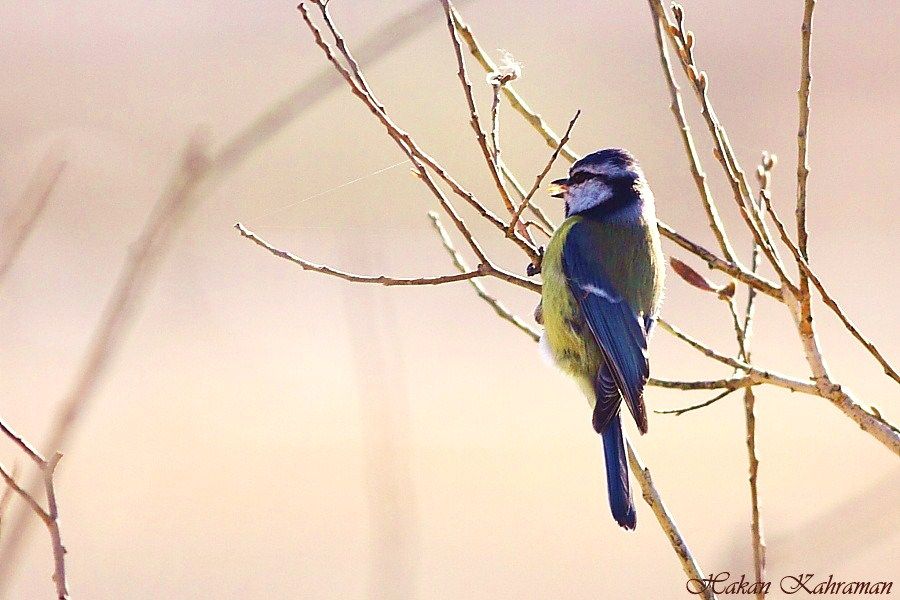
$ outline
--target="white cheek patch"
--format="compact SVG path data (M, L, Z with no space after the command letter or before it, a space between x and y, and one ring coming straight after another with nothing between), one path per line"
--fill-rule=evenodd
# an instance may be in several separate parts
M568 214L576 214L587 210L597 206L610 199L613 194L611 188L601 182L595 181L590 181L570 187L567 196Z
M622 301L622 298L601 288L591 284L587 284L579 286L581 290L601 297L612 303L618 303Z

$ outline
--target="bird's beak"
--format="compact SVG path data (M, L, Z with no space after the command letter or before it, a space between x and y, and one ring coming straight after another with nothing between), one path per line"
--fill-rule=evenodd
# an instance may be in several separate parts
M568 180L567 178L563 178L554 181L549 185L547 191L551 197L558 198L562 198L567 189Z

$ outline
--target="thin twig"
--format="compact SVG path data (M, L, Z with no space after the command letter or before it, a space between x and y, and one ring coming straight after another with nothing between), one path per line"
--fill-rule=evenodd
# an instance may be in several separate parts
M52 193L65 167L65 162L56 160L49 154L37 169L14 210L0 226L0 284L4 280L25 242L34 229L47 204Z
M746 375L715 380L687 381L675 381L652 378L648 379L648 385L668 389L693 390L702 390L727 389L732 390L756 385L756 381Z
M798 246L803 257L808 261L808 235L806 227L807 187L807 180L809 175L808 154L808 137L810 113L810 90L811 84L810 57L812 22L816 0L805 0L803 22L801 28L801 78L798 93L799 110L798 143L797 184L797 202L796 211ZM801 289L804 284L801 278Z
M470 125L475 133L478 144L504 205L509 213L513 216L514 210L512 201L504 184L498 161L494 158L488 145L487 138L481 126L479 117L460 42L454 23L451 4L449 0L440 0L445 12L447 25L453 47L458 69L457 74L463 89L469 112ZM532 242L526 229L521 225L516 229L527 241Z
M298 265L304 270L309 270L356 283L376 284L386 286L401 286L436 285L472 279L477 277L481 277L491 274L489 269L484 263L474 270L448 275L435 277L403 278L392 277L381 275L376 276L358 275L332 268L325 265L315 264L304 260L289 252L276 248L239 223L235 225L241 236L249 239L259 246L267 250L274 255Z
M429 155L423 151L407 132L399 128L388 115L367 84L352 54L349 50L341 34L320 2L316 1L321 10L327 26L339 49L353 71L348 70L337 58L330 45L324 40L319 29L312 21L305 3L301 3L298 8L304 21L311 32L316 43L333 66L349 85L352 93L361 100L383 125L390 136L413 163L418 173L429 189L437 198L456 226L464 236L472 249L483 263L489 262L480 247L466 230L461 219L424 167L428 167L447 183L451 190L469 203L482 217L504 233L507 225L490 211L470 192L466 190L439 164ZM541 260L536 249L525 239L518 234L509 238L524 251L533 262Z
M676 416L679 416L685 413L706 407L726 397L735 391L734 389L727 389L718 394L711 399L698 404L688 406L683 408L659 411L661 410L654 410L655 413L660 414L672 414ZM752 389L752 386L745 388L748 390Z
M721 294L720 296L727 305L735 334L736 341L738 345L738 356L749 363L749 352L740 318L738 314L736 301L733 295L725 297Z
M654 484L649 470L643 463L629 442L626 443L630 468L641 486L643 497L654 513L662 529L666 533L671 545L679 559L684 572L688 577L688 586L692 582L699 584L705 579L704 575ZM709 584L698 591L705 600L715 600L716 596Z
M532 199L551 169L560 153L561 149L569 139L574 126L582 111L578 110L570 121L560 144L552 153L544 168L538 175L532 187L515 211L511 222L507 230L507 235L511 235L519 223L520 218L525 209L529 206Z
M813 12L816 0L806 0L801 35L802 54L801 59L801 79L798 91L799 117L797 140L798 153L797 176L797 194L795 215L798 237L799 255L795 255L800 272L799 277L799 289L796 295L798 313L796 319L799 333L811 368L818 385L826 387L830 378L825 364L818 347L818 342L813 321L812 302L809 286L809 277L800 264L808 262L808 235L806 227L807 184L809 174L808 157L808 132L810 113L810 87L811 83L810 62L810 50ZM767 206L771 206L771 202L766 201Z
M827 399L859 425L861 429L874 437L895 454L900 456L900 434L896 428L879 415L864 409L852 395L842 389L840 385L834 384L827 380L827 387L817 383L813 385L770 371L762 370L735 359L723 355L694 339L662 319L658 319L660 326L705 355L733 368L745 371L747 376L753 379L755 383L765 383L807 394L819 396Z
M855 337L880 364L888 376L896 382L900 383L900 376L874 344L859 331L834 298L829 294L824 285L805 260L796 244L791 240L784 224L773 208L770 197L766 193L762 200L766 210L772 219L785 246L789 249L798 265L801 272L808 278L819 293L822 300L840 320L848 331Z
M698 155L684 109L680 89L675 79L668 53L667 46L662 29L662 22L652 10L651 16L656 34L656 39L664 74L671 98L670 108L675 118L684 145L691 171L707 216L709 225L717 240L720 248L726 259L732 263L736 263L735 254L726 234Z
M114 291L94 332L83 362L73 384L54 416L50 433L44 447L54 452L65 447L81 417L86 411L130 327L134 315L141 304L145 291L156 272L178 226L186 217L194 203L195 193L208 169L209 163L204 146L196 136L188 145L168 185L156 205L121 272ZM0 547L0 598L4 595L5 587L11 579L10 574L16 558L19 545L25 539L26 513L21 509L14 513L9 534ZM35 481L26 487L30 490L36 488L39 482Z
M55 570L52 578L56 586L58 600L66 600L68 596L66 569L65 559L66 549L62 542L59 524L59 513L53 477L57 466L62 456L58 451L54 456L45 466L43 470L44 484L48 507L47 513L48 517L47 525L50 535L54 559Z
M754 561L755 582L764 582L766 575L766 546L764 541L762 519L759 503L758 479L759 473L759 461L757 449L755 408L756 398L752 386L744 390L744 412L746 432L746 443L748 459L748 478L751 508L750 538ZM760 166L756 169L760 187L759 200L752 205L762 222L765 217L761 205L764 196L771 191L771 173L776 163L776 156L763 152ZM745 359L751 361L750 343L752 335L752 326L755 309L756 294L754 288L749 288L742 333L744 341ZM760 252L759 245L754 242L751 249L751 271L755 273L759 266ZM759 589L756 594L757 600L765 600L765 590Z
M704 260L711 269L719 270L780 302L784 301L782 289L778 285L744 269L739 265L724 260L705 248L683 236L665 223L658 221L658 227L661 234L671 240L684 249Z
M0 463L0 474L9 488L10 488L23 499L31 510L46 524L50 518L49 515L40 504L32 495L16 482L12 475L8 473L4 466Z
M501 152L500 143L499 122L500 92L502 85L498 82L492 82L493 93L491 107L491 145L493 150L492 157L495 164L500 165L500 156ZM503 175L502 168L501 175Z
M700 71L694 60L694 50L693 34L684 29L683 8L677 4L673 4L677 25L670 22L661 0L649 0L650 8L660 21L660 26L667 34L674 45L685 73L690 81L702 108L702 115L716 146L716 154L731 185L736 205L745 223L785 286L792 286L783 264L764 225L757 220L755 215L749 208L752 204L752 193L747 184L745 175L735 157L726 133L715 112L708 94L708 78L705 72Z
M492 155L495 163L500 170L500 174L505 176L503 165L501 158L500 135L499 131L500 125L500 117L501 91L504 86L518 78L520 70L517 64L511 64L510 66L499 69L488 76L488 81L492 86L491 121L491 143L493 151Z
M0 539L2 539L3 527L5 521L5 517L9 504L15 493L15 491L8 485L4 487L2 494L0 494ZM10 475L13 480L17 478L19 473L18 464L14 464L11 471Z
M690 579L703 580L703 574L661 497L652 480L649 470L643 464L628 442L629 462L633 474L640 484L644 498L653 511L667 536L682 565L684 571ZM445 229L441 225L436 213L429 213L444 246L459 271L466 271L467 267L461 259ZM523 327L520 319L498 304L495 299L487 294L482 294L476 287L480 297L490 304L501 317L517 326L521 330L538 342L539 336L529 328ZM711 589L703 592L703 598L716 599ZM477 281L471 280L473 284Z
M755 394L752 387L747 387L744 391L744 400L746 432L746 443L748 452L749 476L748 474L751 502L751 545L753 549L755 582L765 582L766 556L766 548L764 540L759 504L758 483L759 461L756 446ZM763 591L758 591L757 600L765 600L765 595Z
M530 326L520 317L511 312L506 306L495 297L488 293L480 279L472 278L469 280L477 295L489 305L499 317L511 323L530 337L536 342L540 340L540 334ZM448 233L441 222L437 213L430 211L428 215L441 240L444 247L450 255L454 265L462 274L470 270L461 254L456 249Z
M528 209L535 217L538 221L542 231L549 237L556 227L544 211L532 201L528 204ZM501 168L506 179L512 186L520 202L524 200L527 194L524 188L509 168L501 161Z
M735 358L729 357L716 351L688 335L664 319L658 319L658 324L665 330L708 357L718 361L737 370L744 371L754 384L764 383L773 385L794 391L814 395L821 395L816 386L769 370L760 369Z
M41 455L41 453L19 434L0 417L0 430L11 440L34 462L40 467L46 464L47 460Z
M764 150L762 154L761 163L757 170L757 176L760 188L759 199L754 205L755 210L760 214L759 218L764 221L763 195L769 193L771 188L771 173L777 163L777 157ZM748 286L748 294L744 320L742 328L747 339L751 336L753 319L755 314L755 304L757 296L756 288ZM760 246L754 241L752 245L750 271L755 274L760 267Z
M548 238L552 237L552 231L548 230L543 224L530 220L524 222L525 228L531 227L535 228Z
M62 541L59 524L59 513L53 478L58 464L62 457L61 453L56 453L52 459L48 461L35 454L30 456L37 464L40 471L49 508L45 510L35 496L17 482L13 473L9 473L0 463L0 475L6 484L7 490L11 490L21 497L27 507L43 522L49 533L54 561L54 571L52 578L56 588L57 600L68 600L68 593L65 558L66 550ZM0 516L9 498L5 492L4 497L0 502ZM14 438L18 442L22 438Z
M560 147L561 139L552 130L542 117L532 109L516 91L511 85L503 86L503 91L511 106L524 117L526 121L534 127L542 136L550 148ZM468 25L464 22L456 9L451 6L451 14L454 26L459 35L466 43L470 52L488 74L497 70L496 66L474 37ZM569 161L573 162L579 158L577 154L564 146L560 154Z

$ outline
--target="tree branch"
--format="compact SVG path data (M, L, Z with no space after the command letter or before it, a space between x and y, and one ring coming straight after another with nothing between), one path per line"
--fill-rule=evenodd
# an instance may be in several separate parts
M560 151L568 141L574 126L582 111L578 110L570 121L559 146L554 150L544 168L538 175L533 186L523 199L519 206L514 212L512 220L507 230L507 235L511 235L516 227L525 208L529 206L534 195L538 190L555 162L560 153Z
M53 159L49 154L37 169L14 210L0 226L0 283L2 283L10 268L15 261L23 245L34 229L47 204L52 193L67 163Z
M440 165L429 155L423 151L407 132L399 128L387 114L382 105L372 93L339 31L331 20L324 4L319 0L315 0L316 5L320 7L325 22L339 49L351 67L352 73L339 62L329 44L325 42L319 30L312 21L305 3L301 3L298 8L304 21L313 35L315 41L329 61L348 84L352 93L360 99L385 128L390 136L415 165L422 179L437 198L456 226L461 228L461 220L423 166L426 166L438 175L453 191L467 202L485 219L505 234L506 224L490 211L470 192L466 190ZM526 240L517 234L510 238L534 262L539 262L540 258L535 248ZM470 236L466 239L481 262L490 262Z
M561 145L561 140L552 130L543 118L531 108L512 86L504 86L503 91L511 106L530 124L542 135L548 146L554 149ZM451 14L454 26L459 35L466 43L470 52L481 65L486 72L490 73L497 70L496 66L474 37L468 25L464 22L456 9L451 6ZM575 161L580 157L564 145L560 154L570 162Z
M653 511L667 536L682 565L683 570L690 578L703 579L702 573L685 541L652 481L649 470L642 463L628 442L629 462L633 474L641 486L644 498ZM453 260L455 266L462 272L468 268L462 261L451 240L444 230L435 214L431 212L430 216L445 248ZM480 297L490 304L501 317L515 325L535 340L539 341L539 336L534 332L521 326L521 320L505 310L497 310L497 302L487 294L478 293ZM704 598L715 599L714 593L704 592ZM673 384L683 384L687 382L669 382Z
M472 279L490 274L490 269L484 264L480 265L477 269L450 275L434 277L408 278L400 278L381 275L376 276L358 275L321 265L308 262L289 252L276 248L247 229L239 222L235 226L241 236L247 238L274 255L298 265L304 270L309 270L356 283L378 284L385 286L400 286L435 285Z
M662 29L662 22L651 9L651 16L653 21L657 44L665 78L671 98L670 108L675 118L684 145L692 175L706 213L709 225L719 244L721 250L728 262L737 264L735 254L726 234L698 155L684 109L680 89L675 79ZM693 42L693 35L688 39Z
M797 138L798 142L797 189L797 202L796 211L798 242L800 251L804 258L808 260L808 235L806 227L807 181L809 175L808 154L808 136L810 112L810 89L811 85L810 56L812 24L813 12L816 4L816 0L805 0L803 22L801 28L801 79L798 91L799 113L799 122ZM801 289L804 282L801 277Z
M813 271L797 246L790 238L785 226L773 208L768 194L764 194L762 200L766 210L772 219L783 242L792 254L800 270L818 291L823 301L835 314L849 331L881 365L888 376L896 382L900 383L900 376L872 342L862 335L837 302L828 292L819 278Z
M469 112L469 117L470 124L475 133L478 144L504 205L511 216L516 214L512 201L504 184L497 157L492 155L487 142L487 138L481 126L479 117L467 71L460 41L457 35L451 11L452 7L449 0L440 0L446 14L446 21L458 67L457 73L463 89ZM516 230L527 240L533 243L526 229L520 223Z
M196 135L187 146L179 164L132 249L93 335L75 381L55 414L45 448L55 451L64 447L95 394L102 377L106 374L147 288L161 261L179 224L185 219L193 203L197 189L209 171L210 164L204 146ZM20 509L14 512L10 529L0 548L0 597L3 595L18 554L17 549L24 540L27 525L26 512ZM27 487L28 491L36 488L41 482L33 481Z
M499 317L511 323L531 338L536 342L540 340L540 334L530 326L520 317L511 312L506 306L495 297L488 293L482 282L475 277L468 280L478 296L490 306ZM437 213L432 211L428 213L433 226L437 232L445 249L450 255L455 267L463 274L470 270L461 254L456 249L448 233L441 222Z
M641 487L643 497L654 513L660 525L667 536L681 564L684 572L690 580L702 581L704 577L703 573L690 550L654 484L649 470L642 462L630 443L626 442L630 467ZM705 600L715 600L716 597L711 586L706 586L700 593Z
M690 81L702 108L701 112L714 142L716 150L715 154L721 164L732 189L735 201L740 214L748 228L770 262L784 285L788 286L792 285L777 251L771 243L771 238L763 223L759 222L750 208L753 203L753 195L748 186L745 175L733 153L724 128L719 121L708 95L708 78L705 72L700 71L694 60L694 38L692 33L685 30L683 8L677 4L673 4L676 24L671 23L660 0L649 0L650 8L660 21L660 26L668 35L674 45L684 71Z
M711 399L701 403L678 409L666 410L661 411L657 410L653 410L657 414L672 414L676 416L706 407L726 397L735 391L734 389L727 389L718 394ZM749 385L746 389L749 391L753 387Z
M33 493L18 484L14 475L10 473L0 463L0 475L7 485L7 490L11 490L22 498L27 506L46 526L50 535L54 561L54 573L52 577L56 587L58 600L66 600L68 596L65 559L66 550L62 542L59 524L59 513L53 478L62 455L57 452L52 459L46 460L21 436L0 419L0 430L20 448L36 465L40 471L47 500L48 508L44 509ZM0 517L9 500L6 491L0 501Z

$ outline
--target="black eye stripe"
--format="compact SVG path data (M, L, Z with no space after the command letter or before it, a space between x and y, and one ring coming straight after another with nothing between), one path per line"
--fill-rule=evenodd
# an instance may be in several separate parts
M568 180L568 185L576 185L592 179L598 179L602 181L608 181L609 177L604 174L596 174L584 171L581 171L570 176Z

